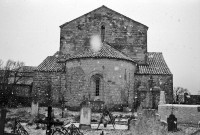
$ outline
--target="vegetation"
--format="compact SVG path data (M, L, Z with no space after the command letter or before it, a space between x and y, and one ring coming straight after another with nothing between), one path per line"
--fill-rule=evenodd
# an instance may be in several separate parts
M20 72L21 67L25 65L24 62L9 60L4 64L2 60L0 60L0 106L5 105L12 107L10 106L15 106L16 104L16 92L14 87L19 81L23 79L23 72Z

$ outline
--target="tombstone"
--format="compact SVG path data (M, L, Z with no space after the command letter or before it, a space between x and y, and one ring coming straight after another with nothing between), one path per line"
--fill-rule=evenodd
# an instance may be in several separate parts
M139 89L139 99L141 103L142 108L146 108L147 109L152 108L152 92L145 87L144 86L140 86Z
M166 104L165 97L165 91L160 91L160 98L159 105Z
M79 128L82 129L91 129L91 113L90 102L86 102L86 104L82 105L80 112L80 121Z
M168 131L177 131L177 119L173 113L171 113L167 119L168 127Z
M35 117L38 115L39 107L39 106L38 102L33 101L31 105L31 114L34 118Z
M167 135L167 131L166 130L162 128L161 124L160 119L156 114L156 110L152 109L145 109L141 110L141 112L138 112L138 116L136 121L136 119L132 119L130 122L129 129L134 135Z
M153 104L152 106L152 99L153 101L152 96L152 92L148 91L146 93L145 103L145 107L144 108L148 109L152 108Z

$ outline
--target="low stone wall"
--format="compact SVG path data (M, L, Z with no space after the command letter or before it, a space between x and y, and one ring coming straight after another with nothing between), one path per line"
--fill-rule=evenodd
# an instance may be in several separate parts
M158 112L161 117L161 120L167 121L167 119L171 113L172 111L172 107L173 109L173 113L177 119L177 122L183 124L183 123L192 124L198 124L199 120L200 121L199 117L200 119L200 105L194 105L172 104L174 105L170 104L162 104L164 105L159 105L158 108Z

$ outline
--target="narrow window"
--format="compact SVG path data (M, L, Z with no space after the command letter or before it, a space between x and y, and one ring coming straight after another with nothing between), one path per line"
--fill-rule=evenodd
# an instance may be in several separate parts
M96 84L96 96L99 96L100 83L100 78L96 78L95 82Z
M103 24L101 27L101 41L104 42L105 34L105 26Z

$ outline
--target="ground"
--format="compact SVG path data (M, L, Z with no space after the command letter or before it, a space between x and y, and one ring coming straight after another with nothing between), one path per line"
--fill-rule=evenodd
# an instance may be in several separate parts
M7 121L8 121L5 126L6 126L5 131L7 132L11 132L12 129L11 129L13 122L14 118L16 117L20 118L21 123L22 125L27 131L30 135L45 135L46 130L42 129L36 129L36 125L35 124L31 125L31 126L27 124L31 119L31 114L30 116L31 108L29 107L26 108L22 107L24 108L12 109L8 109L9 111L7 114ZM124 128L119 129L119 128L114 130L111 125L104 129L102 124L99 130L97 130L94 128L90 130L81 130L81 132L85 135L100 135L100 133L104 132L105 135L109 135L113 134L118 135L132 135L131 132L132 131L127 130L127 126L126 125L121 126L123 127L124 126ZM70 123L77 123L79 120L79 112L70 111L66 110L65 113L65 118L61 118L61 109L55 108L53 108L55 116L55 118L61 121L64 121L65 126L66 125ZM168 135L189 135L194 133L195 132L199 131L198 133L194 134L195 135L200 135L200 127L199 129L197 126L198 125L178 124L178 127L179 131L175 132L169 132ZM116 114L119 118L121 116L123 117L127 117L131 115L131 113L112 112L116 117ZM47 108L40 107L39 111L40 115L40 117L45 117ZM98 121L100 118L100 113L92 113L92 120L94 121Z

